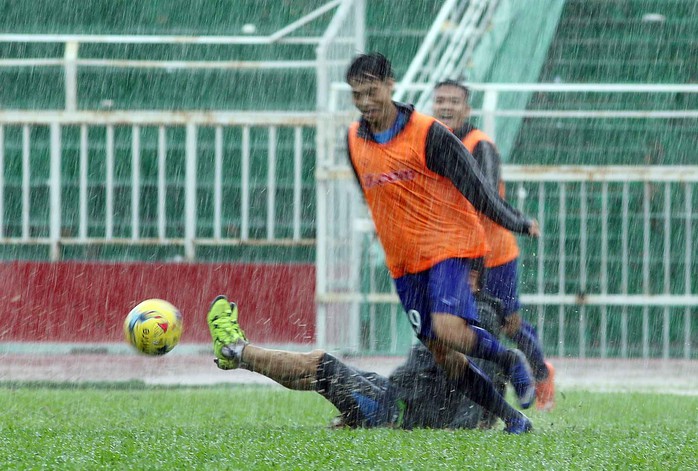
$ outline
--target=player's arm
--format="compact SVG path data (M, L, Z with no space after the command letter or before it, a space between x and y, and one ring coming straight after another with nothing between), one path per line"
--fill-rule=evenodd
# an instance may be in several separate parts
M459 139L442 124L435 122L431 127L427 136L426 149L426 165L432 171L451 180L456 187L473 205L477 210L499 225L513 232L521 234L535 234L538 225L510 205L498 195L496 188L487 181L474 158Z
M483 140L477 144L472 154L479 167L483 173L487 181L497 190L501 179L501 158L499 153L493 143Z

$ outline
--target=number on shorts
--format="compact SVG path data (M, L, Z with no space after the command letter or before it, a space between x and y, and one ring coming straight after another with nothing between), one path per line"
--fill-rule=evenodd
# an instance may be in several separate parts
M407 312L408 319L413 328L418 336L421 332L421 318L420 313L416 310L412 309Z

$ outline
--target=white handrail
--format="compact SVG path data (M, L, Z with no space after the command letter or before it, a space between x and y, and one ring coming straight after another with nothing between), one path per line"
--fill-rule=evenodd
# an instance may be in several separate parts
M586 166L578 165L542 166L518 165L503 165L502 170L503 180L511 182L519 181L534 182L627 182L631 181L654 182L698 182L698 166L658 166L636 165Z
M630 119L698 119L698 109L659 109L633 110L602 109L602 105L594 104L595 109L583 110L523 109L499 109L497 105L501 93L537 92L544 93L606 93L619 94L698 93L698 84L642 84L608 83L591 84L585 83L485 83L473 82L467 84L471 91L484 92L484 100L481 108L472 108L471 116L483 116L482 129L491 137L496 138L495 117L549 118L569 119L576 118L586 118L609 119L613 118ZM338 82L331 84L332 100L338 100L333 96L344 93L348 94L350 90L349 84ZM406 91L425 91L430 89L432 85L421 83L414 83L407 86ZM431 112L428 110L423 110L418 107L420 111Z
M290 126L315 126L319 115L315 112L278 112L274 111L262 112L238 111L101 111L78 111L74 112L58 111L44 111L0 110L0 124L32 124L47 125L53 123L64 125L93 124L114 125L119 124L142 125L184 125L190 123L200 125L257 126L277 125L281 123Z
M645 83L641 84L631 83L515 83L499 83L463 82L473 91L520 92L583 92L606 93L698 93L698 84L651 84ZM422 91L431 89L433 85L414 83L409 85L408 90L413 91ZM343 82L334 82L331 87L333 91L350 91L349 85ZM396 99L398 94L393 94Z
M321 37L307 38L287 38L286 36L342 4L345 0L331 0L273 33L265 36L221 36L199 35L94 35L72 34L0 34L0 42L49 43L64 43L73 42L77 43L108 44L193 44L228 45L271 44L275 43L298 44L314 44L320 42Z
M219 45L244 45L280 43L289 44L318 44L322 37L285 37L290 33L309 23L340 5L345 0L332 0L295 21L271 34L263 36L253 36L249 35L239 36L195 35L105 35L83 34L36 34L10 33L0 34L0 42L25 43L65 43L69 42L97 44L196 44Z
M698 165L694 166L677 165L673 166L617 165L604 166L562 165L556 166L534 165L517 165L503 164L502 169L502 176L505 181L510 182L622 182L638 181L645 182L698 182ZM340 180L353 180L355 176L349 165L343 165L330 168L318 168L316 174L319 179Z
M84 44L166 44L191 45L195 44L216 45L259 45L276 43L295 44L314 44L319 41L320 37L284 38L274 41L271 35L267 36L227 36L193 35L95 35L73 34L0 34L0 42L19 43L59 43L76 42Z
M0 67L14 67L29 66L33 67L52 66L63 66L69 64L84 67L104 67L141 69L145 68L176 69L214 69L225 70L232 69L236 70L263 69L312 69L318 66L319 62L315 60L286 60L264 61L235 61L221 60L209 61L155 60L100 59L40 59L30 58L28 59L0 59ZM330 65L344 65L344 62L336 61L330 61Z
M332 21L336 29L336 23L343 20L350 8L355 7L356 13L364 14L363 0L327 0L324 4L269 35L235 35L231 36L215 35L127 35L63 34L40 34L8 33L0 34L0 43L58 43L64 45L65 52L61 58L31 57L0 58L0 68L21 67L63 67L65 71L65 110L74 110L78 108L77 67L96 67L179 70L200 70L319 69L330 67L344 66L346 61L328 60L320 56L315 60L265 60L255 61L221 60L204 61L200 60L140 60L116 58L78 58L78 52L81 44L178 45L210 45L269 46L279 44L289 44L322 47L327 45L328 35L293 37L288 36L300 28L333 10L337 10ZM363 38L357 39L356 34L364 34L363 18L356 24L352 33L342 36L335 34L331 37L331 41L353 51L357 45L363 44Z
M451 13L457 4L457 0L447 0L442 7L432 25L420 47L416 55L412 61L402 80L396 85L395 94L398 100L401 100L407 90L407 85L413 83L413 79L419 71L428 53L429 53L440 33L440 28Z

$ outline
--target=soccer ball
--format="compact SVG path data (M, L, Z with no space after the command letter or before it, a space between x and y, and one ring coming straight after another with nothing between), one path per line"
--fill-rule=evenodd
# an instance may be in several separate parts
M124 321L124 332L126 341L139 351L148 355L164 355L173 349L179 342L183 329L183 319L178 309L168 302L160 299L149 299L142 302L132 309Z

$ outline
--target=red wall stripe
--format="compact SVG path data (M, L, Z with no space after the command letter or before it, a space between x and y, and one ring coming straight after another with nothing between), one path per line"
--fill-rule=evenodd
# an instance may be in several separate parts
M249 338L258 343L313 343L315 328L315 267L309 264L204 264L170 263L42 262L14 261L0 264L0 342L121 342L123 320L132 307L147 298L162 298L177 306L184 316L186 326L181 343L208 343L210 338L205 318L210 302L220 293L237 302L240 309L240 321Z

